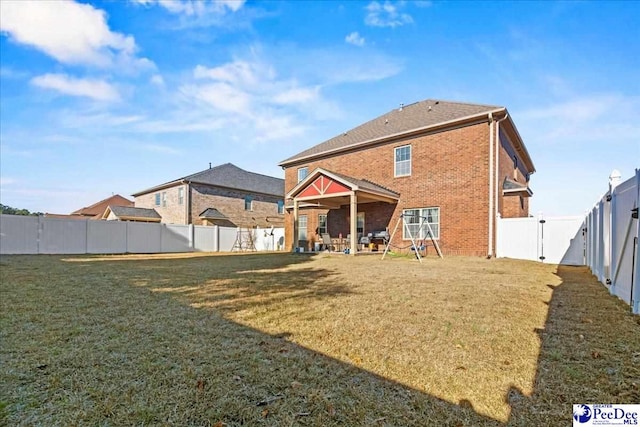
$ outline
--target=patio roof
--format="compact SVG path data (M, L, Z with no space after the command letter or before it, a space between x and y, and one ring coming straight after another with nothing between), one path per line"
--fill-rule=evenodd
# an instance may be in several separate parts
M317 168L291 190L287 195L287 199L295 199L300 203L300 207L311 206L319 206L331 208L337 208L350 203L350 197L352 193L356 193L358 203L382 202L395 203L399 200L400 195L393 191L380 185L367 180L358 179L321 168Z

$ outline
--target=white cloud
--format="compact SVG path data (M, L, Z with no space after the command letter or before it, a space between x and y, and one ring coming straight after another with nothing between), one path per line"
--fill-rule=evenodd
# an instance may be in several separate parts
M157 86L163 87L166 85L162 76L158 74L154 74L150 79L150 83L151 83Z
M294 104L310 102L318 98L319 96L320 87L317 86L312 88L301 88L295 87L280 93L276 94L273 99L275 103L280 104Z
M133 1L144 6L159 5L171 13L189 16L201 16L209 14L223 15L229 11L235 12L243 7L245 0L157 0L135 0Z
M363 46L365 43L365 39L357 32L352 32L345 37L345 41L350 44L352 44L356 46Z
M0 186L4 186L14 184L17 182L15 179L7 177L0 177Z
M394 5L389 1L381 3L374 1L365 7L367 14L365 18L365 24L372 26L383 27L389 27L393 28L399 26L412 23L413 21L412 17L408 14L400 11L404 6L403 1Z
M100 101L117 101L120 97L118 91L110 84L102 80L92 79L79 79L68 76L64 74L45 74L31 79L32 84L41 88L52 89L67 95L85 97Z
M22 1L0 1L0 31L8 35L14 42L34 47L64 64L87 65L102 67L116 66L139 69L156 67L153 63L145 58L135 57L136 43L132 36L111 31L107 23L107 16L104 11L87 4L82 4L71 1L36 1L24 0Z

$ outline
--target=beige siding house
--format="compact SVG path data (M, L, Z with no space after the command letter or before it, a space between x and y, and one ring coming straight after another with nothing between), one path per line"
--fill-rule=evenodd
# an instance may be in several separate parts
M135 193L135 207L153 209L160 215L163 223L178 224L213 225L245 227L282 227L284 223L284 180L282 179L246 171L230 163L227 163Z

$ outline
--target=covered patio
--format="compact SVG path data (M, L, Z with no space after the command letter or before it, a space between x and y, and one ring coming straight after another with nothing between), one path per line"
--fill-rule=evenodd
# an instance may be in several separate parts
M299 220L300 210L308 208L340 209L344 206L349 206L349 238L346 244L350 254L354 255L357 251L358 239L357 221L358 205L368 203L381 202L397 205L400 195L397 193L370 181L358 179L326 170L321 168L317 168L295 186L286 196L290 204L286 207L293 212L293 251L298 244L299 240Z

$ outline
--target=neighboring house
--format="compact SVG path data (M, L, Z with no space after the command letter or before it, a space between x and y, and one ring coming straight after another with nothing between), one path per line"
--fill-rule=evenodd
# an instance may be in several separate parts
M351 235L348 246L353 254L357 248L358 236L387 230L390 234L403 213L413 234L418 232L417 217L423 217L427 219L444 254L494 255L497 217L525 217L529 215L529 197L533 194L528 186L530 175L535 172L533 163L510 115L504 107L432 100L425 100L393 110L377 118L284 160L280 164L285 170L287 213L285 220L285 245L289 250L296 246L305 246L309 249L326 232L332 237ZM394 250L409 249L410 240L406 229L401 226L392 243ZM417 239L427 241L424 234Z
M227 163L144 190L135 194L135 207L153 209L160 214L163 223L180 224L215 225L245 227L282 227L284 220L284 180L244 170L230 163Z
M160 215L153 209L141 208L122 206L108 206L104 213L102 219L107 220L127 221L144 222L154 222L159 223L161 219Z
M70 219L87 219L98 220L102 219L106 209L110 206L118 206L133 207L135 203L117 194L116 194L91 205L77 210L68 215L47 213L43 216L51 218Z

